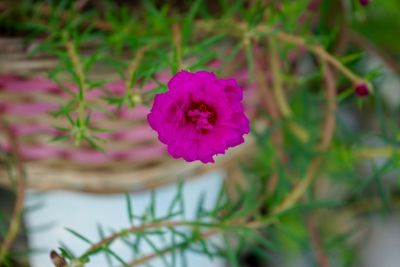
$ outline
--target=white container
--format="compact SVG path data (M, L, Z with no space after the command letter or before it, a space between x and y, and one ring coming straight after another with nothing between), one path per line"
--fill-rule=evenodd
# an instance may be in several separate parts
M113 195L96 195L92 194L62 191L51 191L45 192L29 191L26 200L26 206L28 210L25 215L25 221L28 231L28 240L30 249L39 252L33 252L30 256L31 267L54 267L49 256L51 250L56 249L63 243L77 255L81 255L89 246L89 245L68 232L65 227L69 228L85 236L93 242L98 242L100 238L98 228L99 224L105 231L106 236L116 231L129 227L129 222L125 195L121 194ZM204 207L211 209L215 203L225 172L214 172L197 178L188 180L184 184L183 191L186 219L194 218L199 198L204 194L205 198ZM163 216L178 189L175 184L162 187L155 190L156 200L156 216ZM223 261L219 259L210 260L207 256L191 253L187 253L187 260L188 266L198 266L219 267L223 266ZM147 192L131 193L132 208L136 214L141 215L150 202L151 194L148 190ZM111 245L111 249L128 262L132 257L133 251L119 240ZM92 267L109 267L105 256L101 254L91 258L90 262L85 266ZM164 267L165 265L159 258L150 262L152 267ZM153 251L149 246L144 245L140 248L146 254ZM113 259L112 266L121 266L118 262ZM158 247L162 245L160 240L153 240ZM182 266L178 257L175 266ZM34 208L29 211L29 207L39 206Z

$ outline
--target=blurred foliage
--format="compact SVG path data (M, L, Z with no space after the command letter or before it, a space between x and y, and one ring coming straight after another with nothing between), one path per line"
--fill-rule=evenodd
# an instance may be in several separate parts
M67 261L70 266L82 266L97 254L105 254L114 265L135 266L159 256L167 266L174 266L180 256L184 262L184 251L194 251L211 257L223 257L233 266L286 266L301 257L312 266L328 267L320 259L325 257L332 266L355 266L359 261L356 251L357 235L362 229L362 219L376 213L388 214L399 208L399 106L390 110L381 92L381 78L398 68L399 47L396 43L400 26L398 15L400 2L396 0L373 1L365 8L357 1L310 0L260 1L170 1L9 1L0 10L0 28L3 35L24 37L26 44L39 39L40 43L30 52L55 55L61 62L48 76L60 84L71 81L79 87L78 94L68 91L71 100L54 115L68 117L70 128L62 128L66 135L58 139L73 138L77 145L87 142L102 150L102 140L96 137L96 132L109 130L90 127L91 106L85 98L86 92L103 85L106 81L90 78L97 64L104 65L126 82L127 91L123 96L111 95L103 100L117 109L124 105L132 109L139 103L149 104L154 95L167 89L157 74L166 69L173 73L180 69L192 70L209 69L213 60L222 61L222 67L213 70L224 76L228 67L246 68L251 82L256 84L257 92L267 89L278 109L283 101L289 103L290 116L279 110L277 119L262 102L264 94L259 94L260 102L252 122L252 135L257 149L247 162L237 162L244 181L228 180L227 190L223 188L214 209L205 211L200 198L196 220L187 221L181 207L184 203L181 193L183 184L178 186L177 194L164 217L155 218L153 201L144 214L134 214L127 195L127 212L131 225L121 231L111 233L99 227L99 241L95 242L71 229L67 231L88 244L88 250L77 256L64 245L53 256ZM332 114L326 111L332 103L327 88L333 80L335 89L334 102L337 107L335 111L333 136L324 149L317 148L329 130L322 127ZM138 257L127 263L110 247L115 240L123 240ZM370 82L370 96L361 99L353 92L357 82ZM365 70L364 65L376 58L383 62L379 67ZM149 81L154 81L157 87L145 93L139 89ZM141 254L138 246L145 243L154 250L148 255ZM156 247L152 238L171 239L162 247ZM208 237L217 234L224 240L223 245L216 244ZM370 145L371 140L379 140L379 145ZM81 2L86 3L83 7L76 7ZM274 58L278 63L273 70Z

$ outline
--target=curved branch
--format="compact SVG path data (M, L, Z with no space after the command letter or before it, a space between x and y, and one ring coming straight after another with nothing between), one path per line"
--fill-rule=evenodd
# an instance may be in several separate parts
M3 121L2 127L5 131L10 144L11 144L12 154L14 155L16 168L16 178L17 182L16 199L13 213L8 230L6 234L3 242L0 249L0 266L4 262L13 243L20 229L21 217L24 205L25 195L25 189L26 185L25 180L25 173L23 164L19 148L18 139L7 122Z
M331 143L335 127L336 96L335 83L332 72L329 67L324 60L321 60L326 87L327 93L327 107L325 116L325 120L322 126L322 135L321 140L318 147L321 151L326 151L329 147ZM322 161L321 156L316 156L311 162L306 172L305 179L304 177L301 181L285 199L276 207L275 212L280 212L285 210L293 206L301 197L315 178Z

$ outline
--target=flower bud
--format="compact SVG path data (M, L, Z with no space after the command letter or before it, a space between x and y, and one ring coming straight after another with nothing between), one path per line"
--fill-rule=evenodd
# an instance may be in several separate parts
M135 106L142 103L142 98L140 94L134 93L135 94L131 95L130 99L132 106Z
M369 89L367 84L363 82L359 83L355 86L355 92L357 96L361 97L368 96L369 94Z

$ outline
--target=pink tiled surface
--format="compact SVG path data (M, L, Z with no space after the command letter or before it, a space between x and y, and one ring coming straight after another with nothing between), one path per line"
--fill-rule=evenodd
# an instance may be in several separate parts
M81 164L105 164L117 161L149 161L159 159L166 155L166 149L157 139L157 135L147 124L146 117L151 107L139 105L134 108L123 107L117 112L116 106L108 106L102 99L108 96L122 96L126 90L123 80L104 84L101 88L94 88L87 93L86 98L89 103L97 103L99 107L91 112L91 121L94 127L110 129L110 132L95 134L105 140L105 152L96 151L88 146L78 148L74 146L72 140L68 140L60 142L51 142L51 138L64 134L52 126L67 126L65 118L56 118L51 114L55 111L71 97L68 93L52 81L39 77L28 78L7 74L0 74L0 112L5 114L15 133L20 139L22 143L21 150L22 157L26 160L66 160ZM247 71L238 71L233 77L237 79L239 83L245 90L245 98L254 90L253 85L248 83ZM167 73L162 73L155 78L165 84L171 76ZM250 100L245 102L246 112L251 116L255 112ZM141 90L148 90L156 87L156 82L149 82L143 86ZM9 143L0 135L0 144L5 150L9 150ZM64 87L73 92L77 92L77 86L65 83Z

